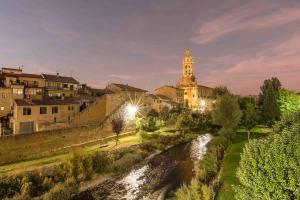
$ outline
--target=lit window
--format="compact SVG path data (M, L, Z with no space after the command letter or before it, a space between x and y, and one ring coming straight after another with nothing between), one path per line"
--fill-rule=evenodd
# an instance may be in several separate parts
M4 107L0 107L0 110L3 111L4 109Z

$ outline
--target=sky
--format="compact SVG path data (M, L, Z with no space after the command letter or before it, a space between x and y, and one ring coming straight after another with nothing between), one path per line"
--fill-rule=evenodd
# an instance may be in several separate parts
M60 73L61 75L72 76L81 82L102 89L107 83L125 83L151 91L162 85L176 85L180 78L182 59L186 48L190 48L195 62L194 71L199 84L213 87L222 85L227 87L234 93L243 95L258 94L263 81L274 76L279 78L285 88L300 91L300 0L293 0L194 0L41 0L0 0L0 67L22 67L25 73Z

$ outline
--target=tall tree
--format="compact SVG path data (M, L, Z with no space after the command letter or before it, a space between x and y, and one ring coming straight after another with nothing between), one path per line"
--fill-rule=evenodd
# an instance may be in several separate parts
M274 122L274 121L279 120L280 117L280 113L278 101L279 94L275 87L272 83L268 83L266 86L264 93L262 108L262 113L264 122L268 124L267 125L271 126Z
M279 92L281 88L281 83L278 78L274 77L270 78L272 79L266 79L260 89L261 89L261 91L259 95L259 101L260 105L262 105L264 100L265 95L267 90L268 85L273 85L275 92L276 90L277 99L279 96Z
M240 110L238 102L236 97L230 94L226 93L224 95L220 96L217 97L216 105L214 110L212 114L213 122L218 125L222 126L226 128L236 128L238 125L242 114Z
M247 131L248 136L248 140L249 140L251 131L258 123L258 112L255 105L251 103L247 103L246 106L245 110L243 112L242 120L242 124L245 128Z

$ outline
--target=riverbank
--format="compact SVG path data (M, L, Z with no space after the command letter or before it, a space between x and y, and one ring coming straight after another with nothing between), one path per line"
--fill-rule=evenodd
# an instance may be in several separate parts
M100 139L99 139L78 145L74 145L53 152L39 153L38 154L25 157L20 161L9 164L1 165L0 168L0 175L7 175L11 173L18 173L52 167L53 166L58 165L65 161L76 149L81 148L83 152L91 153L99 150L100 149L103 151L108 151L115 148L115 136L112 136ZM119 144L116 148L123 148L138 144L141 142L140 138L134 131L130 132L127 132L120 135L120 139Z
M116 175L125 173L137 164L144 160L147 156L160 150L164 150L169 146L187 142L192 140L196 135L187 134L183 135L173 130L162 130L155 132L146 134L147 138L140 138L140 136L129 136L121 139L117 147L113 146L105 146L100 149L100 144L92 149L78 148L64 158L66 159L58 165L52 165L48 167L34 169L34 170L10 173L2 174L0 181L0 199L5 198L20 197L24 199L31 199L41 197L45 199L50 199L54 196L60 196L59 199L69 199L74 194L94 186L110 177L110 175Z
M91 199L108 199L115 200L123 198L126 199L155 199L164 197L168 190L179 186L183 183L189 183L195 174L194 173L195 164L205 153L207 144L212 137L208 134L203 135L195 135L198 139L193 139L191 143L190 140L185 140L175 145L170 145L165 148L150 155L143 161L135 166L129 171L124 174L110 179L95 187L81 193L72 199L80 200Z
M248 143L248 136L246 131L242 129L239 129L233 138L231 143L226 151L222 166L222 170L220 182L221 182L221 187L218 192L217 195L216 199L219 200L230 200L234 199L235 191L234 193L233 185L238 185L239 183L238 179L236 176L236 170L239 165L240 158L240 154L241 154L246 143ZM250 139L258 139L266 136L269 131L269 129L260 129L256 128L252 133L251 132Z

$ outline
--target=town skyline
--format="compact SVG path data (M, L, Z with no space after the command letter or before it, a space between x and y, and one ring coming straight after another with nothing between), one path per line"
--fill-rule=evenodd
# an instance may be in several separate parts
M95 87L102 88L109 83L126 83L152 91L161 85L176 85L181 75L181 64L185 49L190 48L195 61L194 69L198 84L213 87L221 85L229 87L234 93L245 95L259 93L259 87L266 78L278 77L285 87L299 92L300 61L299 56L300 30L298 25L300 20L300 4L296 1L268 1L264 2L254 1L231 1L221 4L216 1L194 1L152 2L148 1L142 2L134 1L129 5L116 2L92 1L88 4L78 1L72 1L73 5L69 7L68 1L51 2L43 1L35 2L27 0L21 3L4 1L0 9L0 23L2 27L6 27L0 34L1 38L0 42L2 51L0 58L2 67L18 67L23 65L24 72L33 73L59 73L68 76L73 76L81 82Z

